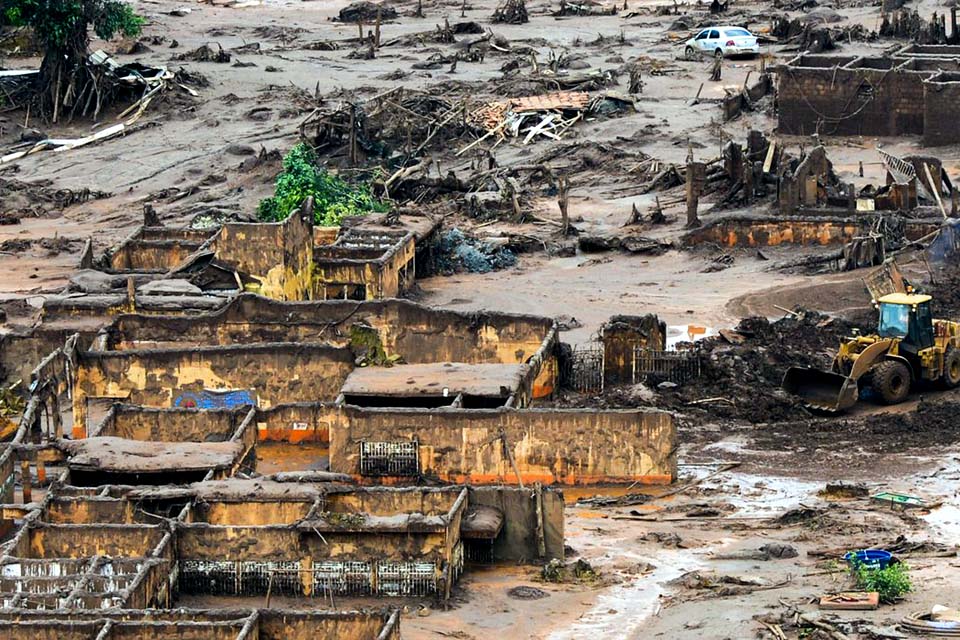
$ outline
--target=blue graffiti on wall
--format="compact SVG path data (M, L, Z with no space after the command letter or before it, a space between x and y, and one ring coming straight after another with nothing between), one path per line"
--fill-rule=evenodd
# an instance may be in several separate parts
M203 390L199 393L191 392L185 392L174 399L174 406L179 408L200 409L230 409L250 405L256 405L256 401L249 390Z

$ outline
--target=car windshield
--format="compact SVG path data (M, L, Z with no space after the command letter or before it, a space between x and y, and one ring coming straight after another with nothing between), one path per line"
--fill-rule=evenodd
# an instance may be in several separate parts
M726 30L727 36L751 36L750 32L744 29L737 28L735 29L730 29Z
M884 337L906 337L908 332L909 314L909 306L900 304L880 304L879 336Z

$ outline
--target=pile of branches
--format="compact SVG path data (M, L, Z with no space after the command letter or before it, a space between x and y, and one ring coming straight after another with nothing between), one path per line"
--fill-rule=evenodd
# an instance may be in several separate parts
M578 2L567 2L567 0L561 0L559 9L551 14L555 17L572 16L588 16L592 15L601 16L605 16L616 15L618 10L617 5L611 5L607 7L600 5L592 0L585 0Z
M114 194L85 188L77 190L51 188L52 181L26 182L14 179L0 178L0 224L16 224L24 216L42 217L52 212L58 212L67 207L89 201L111 197Z
M321 155L356 166L372 162L384 164L390 167L404 166L412 159L420 158L426 151L444 147L446 143L463 135L467 128L464 116L466 110L464 101L456 102L433 94L408 90L401 86L364 101L344 100L334 106L316 108L300 125L300 136Z
M521 24L529 22L529 18L525 2L525 0L504 0L496 9L490 20L494 23Z

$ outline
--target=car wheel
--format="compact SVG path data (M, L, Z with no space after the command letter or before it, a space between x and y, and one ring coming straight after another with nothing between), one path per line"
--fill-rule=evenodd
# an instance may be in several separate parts
M685 59L689 60L693 60L696 57L694 48L688 45L685 49Z
M722 58L724 54L723 55L723 51L721 48L717 48L714 54L716 58Z

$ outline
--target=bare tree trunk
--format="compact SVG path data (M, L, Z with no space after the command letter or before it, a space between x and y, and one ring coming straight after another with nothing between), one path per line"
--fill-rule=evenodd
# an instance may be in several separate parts
M561 233L563 237L569 236L568 194L569 185L567 177L560 177L557 179L558 199L558 203L561 214Z
M81 74L84 70L89 42L86 23L82 23L73 28L71 34L67 37L65 46L48 48L41 64L39 76L39 109L43 118L50 118L55 124L71 105L73 100L79 93L76 89L78 79L84 78Z

